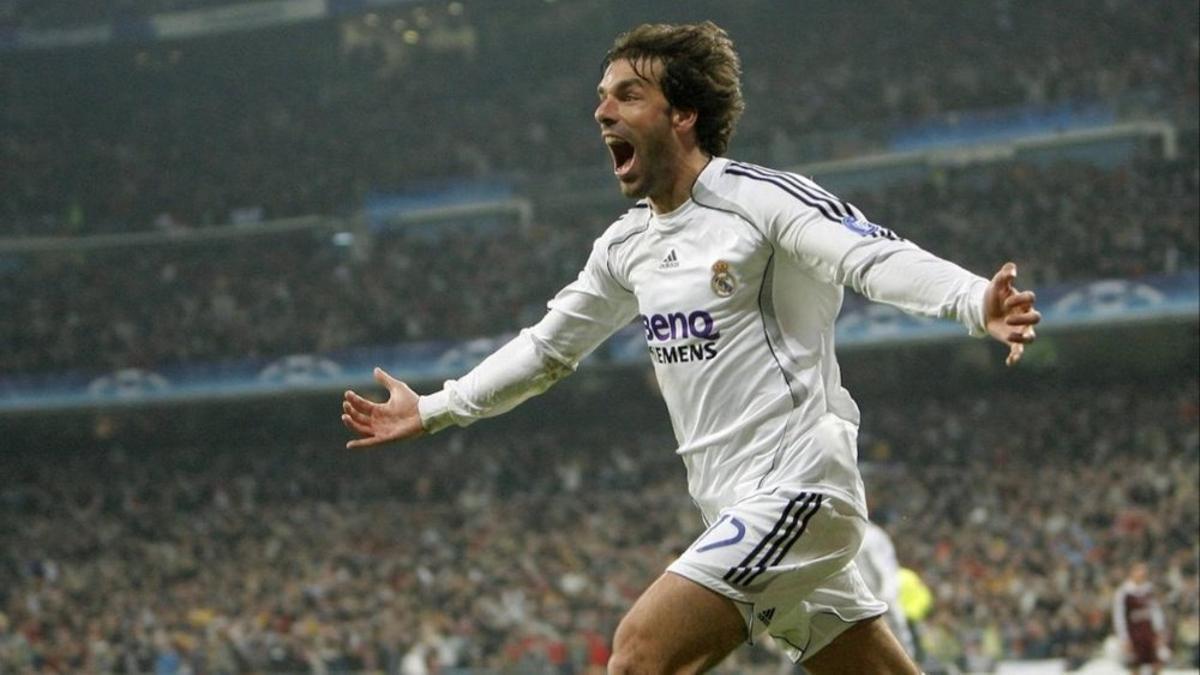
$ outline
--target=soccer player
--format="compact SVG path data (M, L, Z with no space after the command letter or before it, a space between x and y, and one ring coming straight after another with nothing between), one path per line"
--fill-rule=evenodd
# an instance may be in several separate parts
M1113 599L1113 619L1114 629L1120 642L1124 659L1134 675L1138 675L1148 666L1157 675L1166 659L1165 622L1161 608L1154 596L1153 584L1149 582L1147 567L1144 562L1136 562L1130 568L1127 579L1118 587Z
M887 608L871 595L853 563L867 525L864 489L855 458L859 409L840 383L833 333L845 286L913 313L959 320L973 335L991 335L1009 346L1008 364L1018 361L1039 319L1032 293L1015 290L1016 266L1006 263L989 282L918 248L804 177L723 158L742 108L739 59L725 31L707 21L696 25L642 25L618 37L605 59L594 116L622 193L637 202L597 240L581 273L549 302L548 313L461 378L424 397L377 368L375 377L390 393L381 404L347 391L343 403L342 423L360 436L346 445L360 447L416 437L504 412L558 382L607 337L636 318L640 323L688 474L688 488L708 528L637 600L616 629L609 671L615 673L699 672L714 666L735 648L765 631L778 639L811 673L918 673L880 617Z

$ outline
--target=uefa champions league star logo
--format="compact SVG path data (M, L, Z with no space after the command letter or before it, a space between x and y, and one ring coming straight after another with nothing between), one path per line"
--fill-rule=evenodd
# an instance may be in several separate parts
M717 296L722 297L728 297L732 295L736 289L736 282L729 265L726 261L719 260L712 265L713 276L711 282L712 289Z
M890 229L871 222L864 219L860 219L852 215L849 215L842 218L840 222L845 227L852 232L864 237L880 237L895 241L902 241L903 239Z
M880 226L865 220L860 220L852 215L843 217L841 222L846 228L862 236L868 236L876 234L881 229Z

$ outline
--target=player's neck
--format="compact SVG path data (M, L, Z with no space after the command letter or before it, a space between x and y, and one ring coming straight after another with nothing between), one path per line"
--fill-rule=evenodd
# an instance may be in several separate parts
M663 191L647 196L653 211L657 214L665 214L674 211L691 197L691 190L699 175L707 165L711 158L697 147L693 147L683 155L676 164L677 169L673 178Z

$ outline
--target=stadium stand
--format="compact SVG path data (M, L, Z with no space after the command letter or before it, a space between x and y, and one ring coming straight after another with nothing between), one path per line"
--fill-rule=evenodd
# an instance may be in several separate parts
M590 118L597 65L612 35L641 20L639 10L596 0L554 3L524 1L502 5L433 3L220 38L93 48L84 61L59 51L0 53L0 122L5 130L0 150L0 233L50 234L227 224L234 210L259 209L265 218L338 213L359 207L366 192L437 177L518 174L537 184L552 173L605 165L603 151ZM734 10L712 1L692 3L694 13L726 24L743 51L748 112L732 148L738 157L779 166L878 150L911 125L963 122L962 112L1007 110L1023 119L1046 110L1099 105L1111 117L1147 116L1194 119L1197 108L1197 9L1185 3L991 3L985 8L924 1L874 8L830 1L784 6L758 1L759 7ZM112 3L21 3L17 13L100 11ZM796 26L820 26L821 40L794 40ZM419 27L426 39L408 45L403 36ZM1071 118L1051 115L1046 124L1069 124ZM137 12L153 8L149 2L128 5Z
M516 330L540 317L545 301L576 275L593 240L618 213L574 208L524 227L476 231L451 227L436 236L402 230L378 235L363 258L310 233L238 240L180 246L143 247L132 260L123 248L67 254L57 252L0 256L0 313L27 318L2 325L8 347L0 357L0 371L15 372L155 366L189 360L322 352L354 346L436 338L469 338ZM1080 164L1003 163L986 170L940 172L925 182L848 194L868 216L937 253L983 274L1000 259L1017 259L1029 284L1174 272L1200 267L1196 222L1200 219L1197 155L1191 153L1176 161L1150 160L1107 170Z
M572 423L522 431L498 422L387 453L344 455L312 442L295 447L256 441L272 430L189 447L162 447L163 425L179 424L168 415L147 423L133 436L103 432L48 461L38 447L18 449L5 458L10 480L0 492L0 669L144 673L173 658L200 672L306 670L318 661L331 670L402 671L405 660L424 659L449 667L515 668L520 672L583 672L604 662L611 628L637 594L703 528L683 489L684 477L661 421L641 423L658 404L648 392L617 398L601 392L571 394ZM1083 385L1064 392L1056 382L1021 392L966 391L898 403L894 397L860 397L867 414L860 446L876 517L894 532L901 563L918 571L935 592L935 611L922 627L933 673L941 660L978 673L1002 658L1064 657L1078 664L1093 657L1109 634L1108 599L1128 561L1150 559L1181 656L1195 654L1197 487L1200 457L1197 383L1182 373L1164 382ZM578 412L600 407L639 424L613 425L608 418ZM750 652L729 673L772 657Z
M52 29L128 20L153 14L183 11L231 5L230 0L113 0L101 3L80 2L73 0L0 0L0 27L11 28L39 27Z

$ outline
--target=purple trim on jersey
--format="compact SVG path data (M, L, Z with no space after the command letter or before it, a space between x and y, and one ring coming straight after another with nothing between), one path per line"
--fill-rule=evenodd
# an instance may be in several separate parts
M611 265L611 258L613 248L622 244L637 235L645 232L650 228L649 221L639 229L634 230L628 233L623 237L608 244L606 251L605 263L609 273L614 282L624 290L632 294L633 291L621 284L614 272Z
M820 186L810 180L798 175L742 162L734 162L739 167L780 178L814 198L823 200L830 205L834 212L843 215L855 216L855 210L846 202L835 196Z
M832 213L826 211L817 205L788 190L788 192L805 203L818 209L829 218L838 222L845 216L854 215L845 204L815 185L808 185L793 175L742 163L733 163L726 169L726 173L731 173L760 180L775 179L799 191L809 198L827 206Z
M812 198L825 201L831 208L835 214L851 216L855 215L849 204L833 195L823 188L810 180L798 175L743 162L732 162L738 167L762 174L779 178L799 189Z
M758 176L748 172L734 168L727 168L726 173L745 177L749 179L772 184L778 187L807 205L818 210L824 217L833 222L840 223L840 218L835 217L820 203L811 201L800 193L794 190L785 183L777 178Z
M701 540L728 519L730 523L734 526L736 533L734 536L702 546L696 549L697 553L707 552L707 551L735 544L741 542L746 532L746 526L741 520L735 517L730 517L727 513L715 524L711 527L701 536Z
M799 407L802 400L807 394L802 385L793 375L790 369L796 367L797 359L787 348L784 335L774 311L774 258L775 252L773 248L764 270L757 301L765 339L769 350L778 366L792 402L793 408ZM780 359L780 352L789 362L786 368Z

